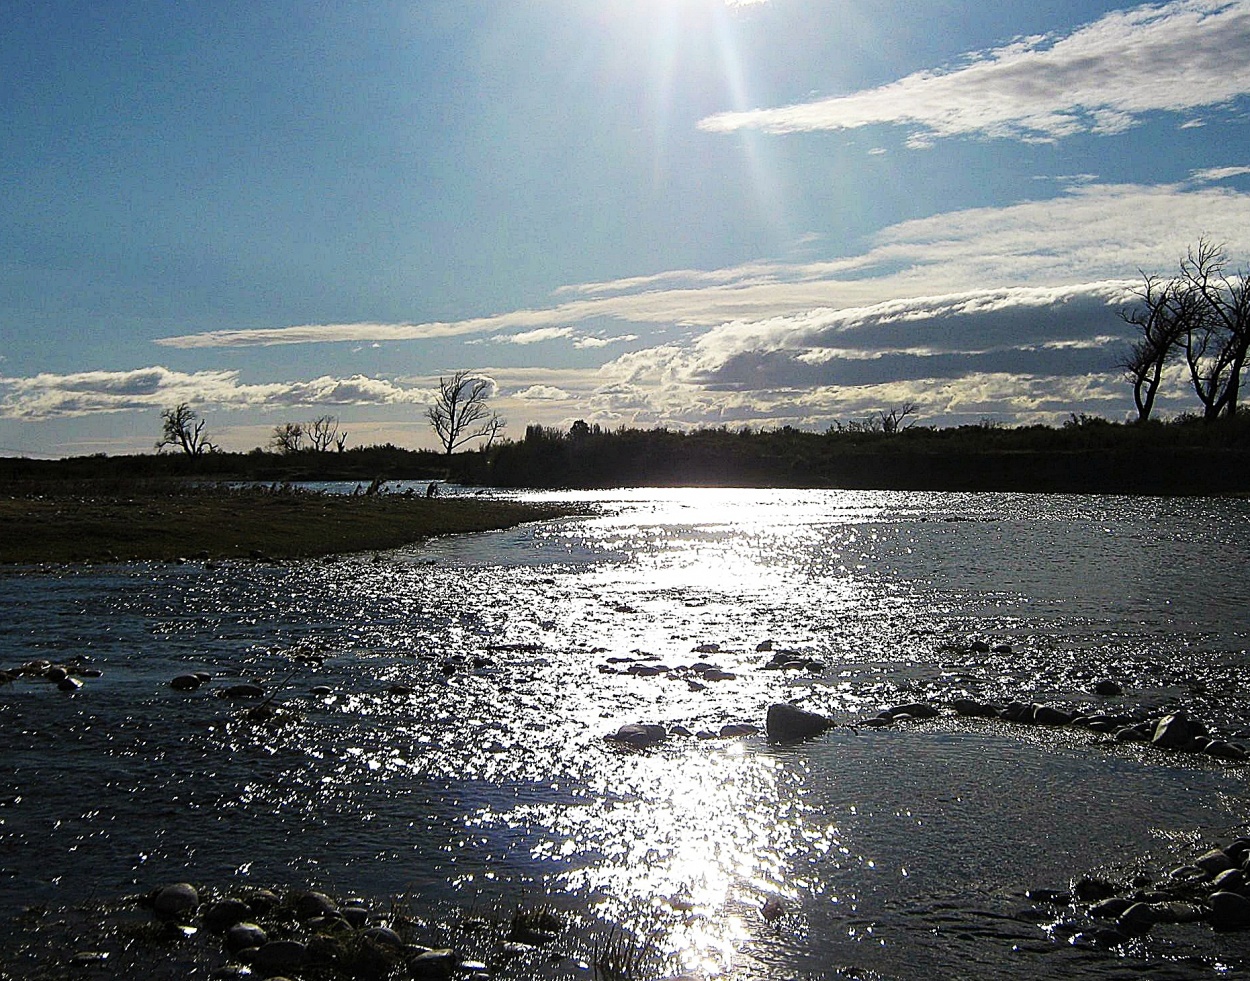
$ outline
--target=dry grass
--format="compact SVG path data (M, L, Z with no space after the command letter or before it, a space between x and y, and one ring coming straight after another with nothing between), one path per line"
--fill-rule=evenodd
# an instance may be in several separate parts
M0 563L16 564L143 560L307 557L395 548L434 536L498 529L563 513L550 508L491 499L406 497L401 495L349 496L214 488L157 492L137 487L134 493L70 494L0 498Z

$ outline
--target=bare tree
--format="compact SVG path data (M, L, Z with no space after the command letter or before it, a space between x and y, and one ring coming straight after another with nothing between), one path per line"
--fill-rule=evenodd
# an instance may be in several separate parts
M908 402L889 410L881 410L876 413L876 418L880 425L880 431L888 435L894 435L915 425L916 419L906 423L905 420L919 412L919 406L912 402Z
M303 438L305 434L303 426L298 423L287 422L274 427L270 440L271 444L277 452L285 454L297 453L301 448Z
M448 457L458 448L473 439L486 438L488 446L505 424L502 418L489 410L486 401L493 384L487 379L473 377L463 370L454 374L450 380L440 377L438 394L435 403L427 409L427 417Z
M1240 379L1250 347L1250 283L1246 270L1230 276L1227 272L1227 257L1224 248L1203 239L1182 258L1177 284L1184 291L1182 315L1185 319L1184 351L1192 383L1207 419L1236 414L1239 399Z
M323 415L307 424L304 429L304 433L309 439L313 450L320 452L328 451L332 446L336 446L340 452L344 451L347 436L346 432L339 434L339 418L329 415Z
M1124 322L1136 328L1140 335L1118 365L1133 385L1133 395L1139 422L1145 422L1150 417L1161 382L1164 369L1176 350L1178 343L1185 334L1188 304L1177 280L1163 282L1157 277L1142 272L1143 285L1131 292L1139 299L1136 307L1120 311L1119 315Z
M161 414L162 424L162 438L154 445L158 451L167 445L182 449L187 455L196 456L215 451L217 447L203 434L206 423L191 407L189 403L183 402L170 409L163 410Z

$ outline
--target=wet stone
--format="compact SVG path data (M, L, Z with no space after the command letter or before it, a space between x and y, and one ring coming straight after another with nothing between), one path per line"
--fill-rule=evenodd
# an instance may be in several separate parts
M325 917L337 913L337 906L332 899L323 893L315 891L310 891L298 894L294 898L293 907L298 918L302 920L308 920L318 917Z
M1120 897L1116 897L1103 900L1094 904L1089 911L1092 917L1100 919L1116 919L1134 904L1131 900Z
M1156 922L1155 912L1150 904L1138 902L1131 905L1116 919L1116 929L1129 936L1137 936L1147 933Z
M1233 868L1235 864L1231 858L1221 849L1215 848L1198 857L1193 864L1211 876L1215 876L1222 872Z
M308 948L304 943L292 940L274 940L266 943L256 949L252 959L252 965L263 971L274 972L297 972L309 962Z
M159 890L153 900L153 908L156 914L163 918L172 919L187 916L195 911L199 903L198 893L192 885L184 882L167 886Z
M664 741L669 736L664 726L655 724L635 723L621 726L616 732L605 737L606 740L634 748L648 748Z
M169 686L175 690L182 691L193 691L201 687L203 682L196 674L181 674L176 676L169 682Z
M765 730L769 739L775 741L787 741L808 738L819 734L833 727L835 723L830 719L822 715L802 709L788 703L773 703L767 710Z
M1218 891L1209 896L1210 910L1208 920L1215 929L1225 931L1242 931L1250 929L1250 900L1236 892Z
M258 948L263 946L269 941L266 931L255 922L239 922L228 928L226 932L226 943L227 949L234 953L250 948Z
M1114 681L1108 679L1099 681L1094 687L1095 694L1105 697L1115 697L1123 694L1123 689L1121 685Z
M202 911L202 920L206 928L214 932L223 932L233 925L248 920L253 914L252 908L243 900L234 898L227 898L213 903Z

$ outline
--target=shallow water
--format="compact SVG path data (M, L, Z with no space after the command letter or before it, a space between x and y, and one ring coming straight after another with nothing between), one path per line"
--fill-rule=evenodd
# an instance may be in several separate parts
M1200 977L1250 965L1246 941L1200 927L1173 928L1118 954L1072 948L1055 910L1035 909L1022 893L1098 870L1121 880L1166 869L1246 829L1244 769L1101 742L1090 735L954 720L880 730L841 728L801 746L772 748L761 739L673 739L651 753L618 752L602 736L634 720L713 730L728 722L760 722L769 702L788 698L851 722L898 702L968 696L1090 706L1093 681L1112 676L1130 692L1110 705L1185 705L1227 735L1247 728L1246 651L1250 620L1250 506L1245 501L813 491L645 490L556 495L592 504L595 516L433 542L394 553L282 565L128 565L31 570L0 574L0 666L81 655L104 673L72 696L27 679L0 689L0 913L140 891L171 880L304 886L462 905L542 899L647 931L667 969L745 977L1131 977L1148 968L1159 976ZM249 723L216 690L251 679L264 681L302 720L279 730ZM767 642L824 663L821 674L761 671ZM695 690L683 668L702 660L737 675ZM193 694L170 690L171 676L203 668L215 681ZM787 914L770 926L759 912L766 899L781 898ZM632 662L672 668L652 678L621 674ZM972 654L969 640L1011 645L1011 654Z

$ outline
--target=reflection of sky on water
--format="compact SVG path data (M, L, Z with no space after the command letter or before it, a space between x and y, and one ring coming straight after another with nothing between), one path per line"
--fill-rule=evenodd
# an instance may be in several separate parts
M1241 785L1216 769L1147 761L1055 735L972 724L893 732L840 730L799 748L771 749L760 739L674 739L647 754L616 751L602 737L635 720L715 730L727 722L760 722L769 701L788 697L848 720L906 700L972 697L1081 698L1095 676L1116 676L1147 701L1182 697L1219 724L1245 724L1246 554L1246 503L793 491L667 490L556 495L594 506L592 516L433 542L389 555L277 566L145 566L58 571L42 578L0 577L0 664L87 650L105 672L71 700L32 685L5 690L0 727L12 748L0 771L0 844L21 860L0 895L46 898L193 875L474 901L539 896L650 932L690 970L783 978L830 963L947 977L965 934L991 944L1037 941L1037 924L1010 920L1022 891L1154 849L1162 862L1238 818ZM238 724L228 702L169 692L168 677L198 667L227 679L263 679L303 718L275 733ZM825 665L819 673L763 671L762 641ZM969 637L1012 643L1011 655L970 654ZM691 685L698 661L713 663L734 677ZM652 678L616 673L635 663L672 669ZM760 915L770 896L786 903L776 927ZM88 848L97 861L90 874L76 858ZM1219 550L1229 567L1198 561ZM972 974L998 976L1002 962Z

